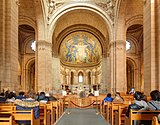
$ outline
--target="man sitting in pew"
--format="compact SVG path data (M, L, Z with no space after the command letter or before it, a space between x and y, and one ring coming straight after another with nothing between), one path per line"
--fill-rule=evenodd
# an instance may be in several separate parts
M16 96L16 99L20 99L21 100L26 98L25 95L26 94L22 91L20 91L18 96Z
M158 90L154 90L150 93L151 99L151 100L152 101L148 102L148 106L149 106L151 110L160 110L160 92ZM160 113L158 116L158 120L160 123Z
M34 111L34 115L35 119L39 118L40 114L39 106L39 102L37 100L36 102L34 98L35 94L33 92L29 92L27 96L26 94L26 99L20 100L21 99L16 99L14 103L16 104L16 110L29 110L33 109ZM22 124L26 125L30 125L30 121L17 121L19 125L23 125Z
M137 110L148 110L149 108L148 104L143 100L143 96L144 96L142 92L136 91L133 96L134 96L135 99L134 104L130 104L128 107L126 114L127 117L129 117L129 115L130 109ZM135 121L136 123L140 122L140 124L149 125L145 122L147 121Z

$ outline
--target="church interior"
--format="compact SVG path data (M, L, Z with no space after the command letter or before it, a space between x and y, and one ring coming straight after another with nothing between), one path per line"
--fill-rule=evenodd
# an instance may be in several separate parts
M101 102L109 92L113 97L117 92L121 94L126 101L127 102L132 103L132 94L129 94L131 90L143 92L149 99L151 90L160 90L160 24L160 0L1 0L0 5L0 63L0 91L2 92L9 91L18 94L20 91L37 93L44 92L55 96L60 101L55 104L59 108L55 109L56 115L53 121L51 117L51 124L55 123L58 125L63 125L63 123L56 123L56 121L63 113L64 107L74 104L82 108L85 105L93 104L105 118L110 125L121 125L113 120L109 121L113 117L107 117L107 111L109 115L109 107L101 104ZM95 102L82 99L91 93L96 96ZM71 97L77 95L77 99L74 99L65 103L64 98L69 96ZM67 124L72 125L72 123Z

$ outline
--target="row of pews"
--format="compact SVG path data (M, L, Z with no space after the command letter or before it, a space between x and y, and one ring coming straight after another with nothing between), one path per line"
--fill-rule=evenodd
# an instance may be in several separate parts
M40 117L37 119L35 119L34 114L33 108L32 110L16 110L16 106L13 104L5 103L1 103L0 106L0 125L17 125L16 121L18 121L27 120L31 122L31 125L53 125L56 121L62 115L63 111L63 100L60 99L60 100L54 102L50 102L46 104L40 104L39 109L40 107Z
M108 102L104 104L102 109L102 114L109 123L111 125L133 125L133 121L144 121L142 120L148 121L152 121L152 125L160 125L160 123L158 123L158 114L160 114L160 111L147 111L141 110L137 111L133 110L130 110L129 118L127 117L126 116L126 112L128 108L128 105L134 102L134 101L133 97L128 95L129 96L123 96L123 97L125 101L123 104L113 103ZM150 99L149 96L148 99Z
M59 98L58 101L52 102L50 102L46 104L40 104L40 115L39 119L35 119L34 117L33 110L29 111L16 111L16 106L13 104L9 104L3 103L5 104L0 104L0 125L16 125L16 121L19 120L27 120L31 121L31 125L40 125L38 124L45 125L51 125L55 124L60 117L61 117L64 112L64 109L69 108L96 108L99 112L99 114L103 116L109 123L111 125L132 125L133 121L136 120L152 120L152 125L159 125L157 117L159 113L160 115L160 111L135 111L131 110L128 119L125 115L129 104L133 103L134 100L132 95L123 95L124 100L125 100L123 104L113 103L108 103L110 102L104 103L102 106L102 101L103 101L106 95L101 95L97 97L91 96L92 97L82 98L78 98L74 95L70 95L68 96L63 97L61 96L56 98Z

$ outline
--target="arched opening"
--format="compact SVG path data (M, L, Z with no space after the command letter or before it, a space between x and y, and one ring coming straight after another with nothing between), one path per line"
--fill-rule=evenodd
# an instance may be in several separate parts
M90 86L91 84L91 72L88 72L88 82L87 82Z
M26 71L26 82L27 90L35 90L35 60L31 60L27 66Z
M71 72L71 85L75 84L74 83L74 74L75 73Z
M78 81L79 83L83 83L84 79L83 77L83 73L81 72L79 72L78 75Z
M126 65L126 75L127 79L126 77L127 83L127 91L129 91L133 86L134 88L134 67L133 63L129 60L127 60Z
M18 33L19 37L18 39L19 43L18 42L19 57L19 61L20 67L18 68L21 68L21 72L19 72L19 76L18 77L20 89L27 91L30 90L35 90L35 58L35 52L32 47L34 46L32 44L35 40L35 29L29 25L25 24L21 25L19 25L19 29Z

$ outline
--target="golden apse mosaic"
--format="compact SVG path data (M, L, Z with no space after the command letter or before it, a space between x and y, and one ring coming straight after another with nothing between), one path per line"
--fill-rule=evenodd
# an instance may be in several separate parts
M101 45L98 40L95 36L87 32L82 31L78 31L73 33L72 33L65 37L61 44L60 49L61 62L67 64L84 64L82 65L88 64L92 65L93 64L97 64L101 61L101 57L102 53Z

